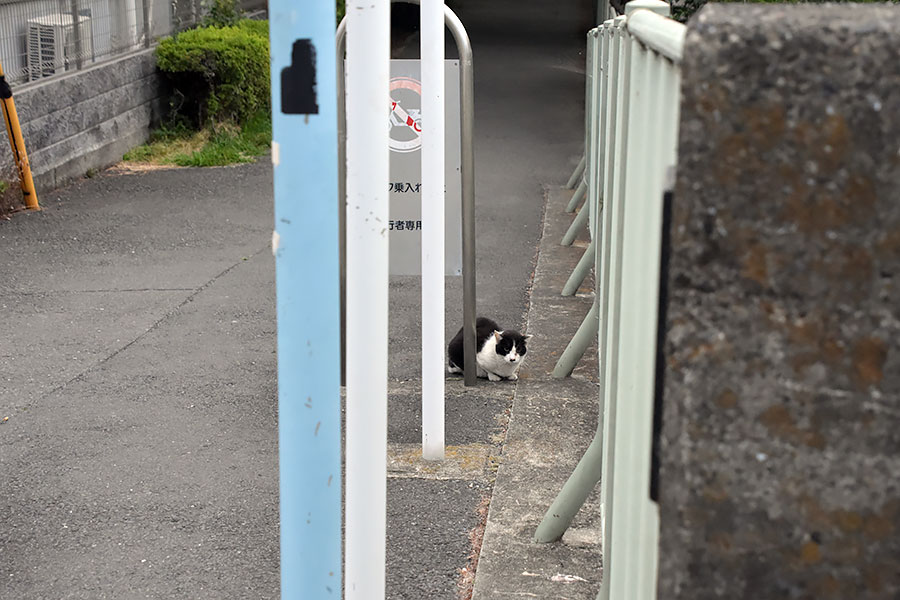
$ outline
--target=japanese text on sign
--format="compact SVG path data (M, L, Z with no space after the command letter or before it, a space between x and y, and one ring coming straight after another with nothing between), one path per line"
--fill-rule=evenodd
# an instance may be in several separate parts
M389 192L400 193L420 193L421 183L401 182L396 182L394 183L389 183Z

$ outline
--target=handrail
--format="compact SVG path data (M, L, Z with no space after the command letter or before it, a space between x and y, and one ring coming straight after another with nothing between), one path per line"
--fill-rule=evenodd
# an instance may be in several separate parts
M598 600L620 599L645 600L656 597L653 581L658 562L656 541L659 529L659 510L654 492L654 444L656 343L658 339L662 224L666 173L677 163L680 75L686 26L668 19L670 5L660 0L634 0L625 4L625 15L609 19L588 34L587 108L593 117L587 121L586 168L587 193L582 215L592 209L597 217L591 243L563 290L564 295L579 286L593 263L596 289L593 307L554 368L554 376L568 376L593 337L599 343L600 416L595 437L535 531L534 541L551 542L559 540L599 480L601 485L603 577ZM589 333L597 326L596 338Z
M686 31L685 25L646 9L635 10L628 18L627 25L628 32L645 45L676 63L680 63L682 59L684 42Z

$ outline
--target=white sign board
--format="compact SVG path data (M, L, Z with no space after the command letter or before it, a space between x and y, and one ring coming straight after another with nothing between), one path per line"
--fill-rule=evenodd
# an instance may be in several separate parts
M390 223L390 254L389 271L391 275L421 275L421 136L422 132L420 60L391 60L390 104ZM460 109L459 60L445 60L445 216L446 220L445 275L461 275L462 271Z

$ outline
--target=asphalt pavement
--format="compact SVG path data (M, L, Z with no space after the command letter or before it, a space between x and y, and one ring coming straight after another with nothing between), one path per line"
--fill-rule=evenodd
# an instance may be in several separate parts
M66 598L278 598L277 401L271 164L263 162L216 169L109 170L42 196L43 211L0 222L0 421L0 490L0 573L4 597L20 600ZM591 14L535 2L454 3L473 40L476 80L476 199L478 311L506 326L546 332L533 340L521 382L463 388L460 378L447 379L447 461L437 468L417 458L420 436L418 328L419 280L396 276L391 282L387 597L394 599L452 599L469 586L482 542L499 556L503 547L525 546L533 517L517 529L493 527L487 513L496 514L492 492L500 488L515 505L516 486L501 487L504 472L518 454L508 455L508 436L516 431L518 401L532 392L551 402L554 394L593 405L590 368L555 388L546 371L564 336L578 325L588 290L554 321L552 301L536 316L531 302L546 202L567 178L582 153L584 36ZM574 463L597 418L582 407L567 416L580 422L556 460L551 442L535 449L557 481ZM447 278L447 339L461 324L461 280ZM543 263L552 272L562 272L578 255L575 247L557 262ZM596 553L591 524L575 546ZM504 597L477 580L476 598ZM529 500L538 507L557 490L549 489ZM496 583L507 576L500 564L490 569ZM548 570L532 578L559 583Z

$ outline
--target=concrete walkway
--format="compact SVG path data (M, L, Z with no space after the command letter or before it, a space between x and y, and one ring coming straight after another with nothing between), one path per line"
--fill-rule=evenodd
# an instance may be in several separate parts
M592 305L592 280L573 297L561 297L560 291L588 243L586 230L571 248L558 244L573 218L564 211L572 192L554 188L549 190L544 225L530 298L528 330L540 344L527 363L528 376L519 380L495 483L474 590L476 600L526 597L594 600L598 594L601 572L599 487L592 495L559 543L537 544L531 540L545 513L591 441L597 425L599 396L596 342L589 348L569 379L560 380L550 377L557 360Z
M262 162L233 168L125 173L112 170L41 197L45 211L0 222L0 421L0 504L0 566L5 597L21 599L74 598L278 598L278 521L274 271L269 245L272 227L271 167ZM534 527L592 435L596 420L595 360L588 357L572 381L549 380L553 362L588 309L589 297L563 298L557 294L581 250L555 246L570 217L561 213L566 196L558 190L580 156L583 115L583 30L570 16L553 13L543 20L504 24L497 15L527 5L499 3L492 11L463 3L458 12L470 28L476 59L476 126L479 312L534 334L521 382L464 388L459 379L448 379L447 420L448 461L438 469L419 461L418 352L418 280L392 278L388 514L388 598L452 599L466 593L484 537L474 584L476 598L530 597L593 598L600 571L595 510L586 511L565 543L538 547L529 542ZM461 322L461 283L448 278L447 334L453 336ZM555 12L534 1L531 12Z

